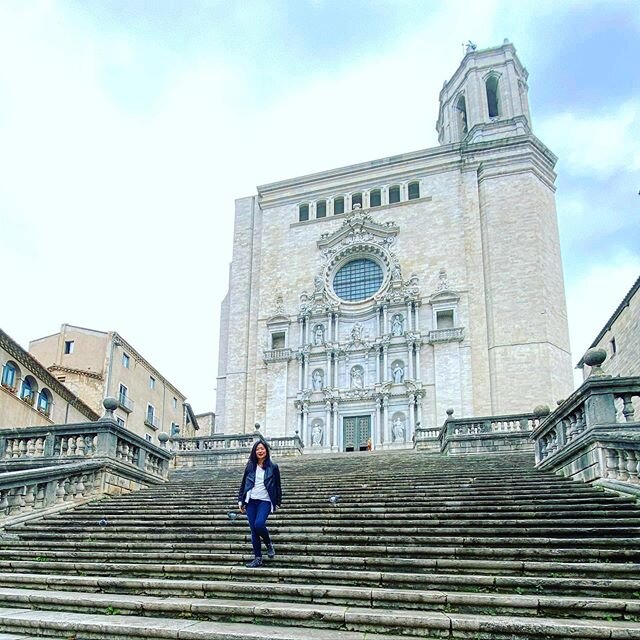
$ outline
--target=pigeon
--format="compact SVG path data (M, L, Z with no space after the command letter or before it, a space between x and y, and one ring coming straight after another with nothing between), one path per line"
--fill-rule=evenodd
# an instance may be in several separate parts
M109 524L108 523L107 519L103 517L103 518L100 519L98 523L100 527L105 527Z
M336 506L338 502L339 502L341 498L337 495L334 495L329 497L329 502L334 506Z
M226 513L229 520L233 521L238 517L238 513L234 511L230 511Z

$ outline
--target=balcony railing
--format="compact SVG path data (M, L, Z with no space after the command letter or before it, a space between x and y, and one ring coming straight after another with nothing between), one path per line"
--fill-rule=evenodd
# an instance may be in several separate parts
M145 418L144 423L145 425L155 429L158 429L159 422L157 417L158 416L154 415L147 414Z
M124 393L120 393L118 396L118 404L119 408L123 409L125 412L130 413L133 411L134 404L132 400Z
M288 348L265 350L263 358L265 362L289 361L292 357L292 350Z
M428 339L429 343L452 342L464 340L464 328L460 327L458 328L451 328L430 330L428 334Z

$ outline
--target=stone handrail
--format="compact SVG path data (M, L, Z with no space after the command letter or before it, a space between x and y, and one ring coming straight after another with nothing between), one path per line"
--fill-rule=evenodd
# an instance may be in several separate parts
M222 434L204 437L182 438L176 440L176 448L175 467L187 466L241 464L246 462L249 451L257 438L266 440L274 456L283 457L302 455L303 444L298 435L282 437L264 438L257 430L255 433L249 434L226 435Z
M436 329L428 331L428 339L429 343L462 341L464 338L464 328L460 327L456 328Z
M539 424L539 418L535 413L467 418L453 418L453 410L448 410L448 417L443 426L440 435L440 450L450 455L468 453L477 453L501 451L515 451L530 450L532 446L529 440L529 436Z
M0 470L8 471L95 459L111 459L161 479L167 479L171 453L150 443L125 429L112 420L104 419L96 422L6 429L0 431Z
M592 375L568 398L542 421L532 435L535 447L536 466L541 469L551 470L565 476L589 482L609 479L618 482L640 484L638 470L640 459L640 423L636 418L633 404L634 398L640 398L640 377L611 377L600 375Z
M279 349L264 350L263 360L268 363L269 362L286 361L291 360L292 356L292 350L289 348L283 348Z

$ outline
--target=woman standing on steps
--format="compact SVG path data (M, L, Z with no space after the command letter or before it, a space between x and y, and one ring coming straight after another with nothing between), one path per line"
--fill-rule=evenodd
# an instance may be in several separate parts
M244 472L238 495L238 506L241 513L246 513L251 532L254 560L245 566L252 568L260 567L262 563L262 557L261 540L266 544L268 558L275 558L275 551L266 524L267 519L271 512L275 512L281 504L282 495L280 477L278 465L271 461L268 445L262 440L258 440L253 446Z

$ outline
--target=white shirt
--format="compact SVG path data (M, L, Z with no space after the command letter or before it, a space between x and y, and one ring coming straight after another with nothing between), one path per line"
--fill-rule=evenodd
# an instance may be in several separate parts
M270 498L265 486L264 481L265 470L261 466L256 466L255 481L254 487L247 492L246 501L247 502L251 499L257 500L270 501Z

